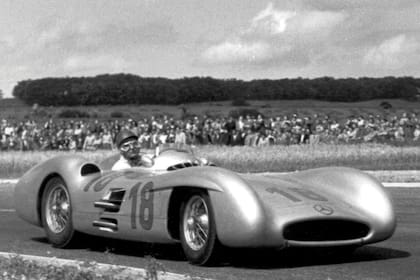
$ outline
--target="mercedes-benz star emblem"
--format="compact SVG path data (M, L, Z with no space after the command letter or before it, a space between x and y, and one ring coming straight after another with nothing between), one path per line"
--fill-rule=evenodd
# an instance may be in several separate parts
M334 211L331 207L319 204L315 204L313 208L318 212L324 215L331 215L335 212Z

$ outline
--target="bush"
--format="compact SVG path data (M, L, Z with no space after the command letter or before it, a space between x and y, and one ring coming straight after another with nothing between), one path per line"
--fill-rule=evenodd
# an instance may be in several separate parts
M119 111L113 111L112 113L111 111L110 117L115 118L124 118L125 116L125 114Z
M86 112L75 109L68 109L61 111L58 115L58 117L63 118L89 118L90 116L90 114Z
M241 108L239 109L230 111L229 114L230 117L237 118L240 116L244 116L249 115L252 117L257 117L258 115L262 115L260 116L264 117L262 113L261 114L258 110L251 108Z
M392 106L389 102L385 101L384 101L380 103L380 107L386 110L391 109L392 107Z
M238 99L233 100L231 104L233 106L250 106L250 105L246 100L242 98L238 98Z

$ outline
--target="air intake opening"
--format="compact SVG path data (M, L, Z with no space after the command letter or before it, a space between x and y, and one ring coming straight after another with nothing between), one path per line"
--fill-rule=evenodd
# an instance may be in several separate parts
M81 175L84 176L95 173L101 172L100 168L97 165L88 163L88 164L83 165L81 169Z
M367 236L369 232L369 227L363 223L346 220L331 219L329 220L317 220L305 221L289 224L284 231L284 238L288 240L299 241L334 241L358 239Z

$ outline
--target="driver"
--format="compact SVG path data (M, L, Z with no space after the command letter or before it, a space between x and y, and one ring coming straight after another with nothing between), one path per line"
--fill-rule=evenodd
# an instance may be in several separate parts
M138 166L146 165L140 153L140 144L138 141L138 136L130 130L124 129L117 134L116 139L116 145L121 155L119 160L113 165L112 170L120 170Z

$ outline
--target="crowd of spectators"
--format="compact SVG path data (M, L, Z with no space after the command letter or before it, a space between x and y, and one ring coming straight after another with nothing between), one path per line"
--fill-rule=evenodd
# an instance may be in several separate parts
M183 143L195 145L239 145L256 146L331 143L390 142L420 142L420 119L416 113L402 113L397 115L361 115L348 118L340 121L325 115L304 116L295 114L291 115L282 115L270 118L264 118L260 115L255 117L248 115L236 118L228 117L219 117L197 116L182 120L166 116L145 118L140 120L58 120L38 121L30 120L18 122L12 120L2 119L0 125L0 150L81 150L114 149L113 141L117 133L123 128L132 129L139 137L139 142L143 148L150 149L162 143Z

